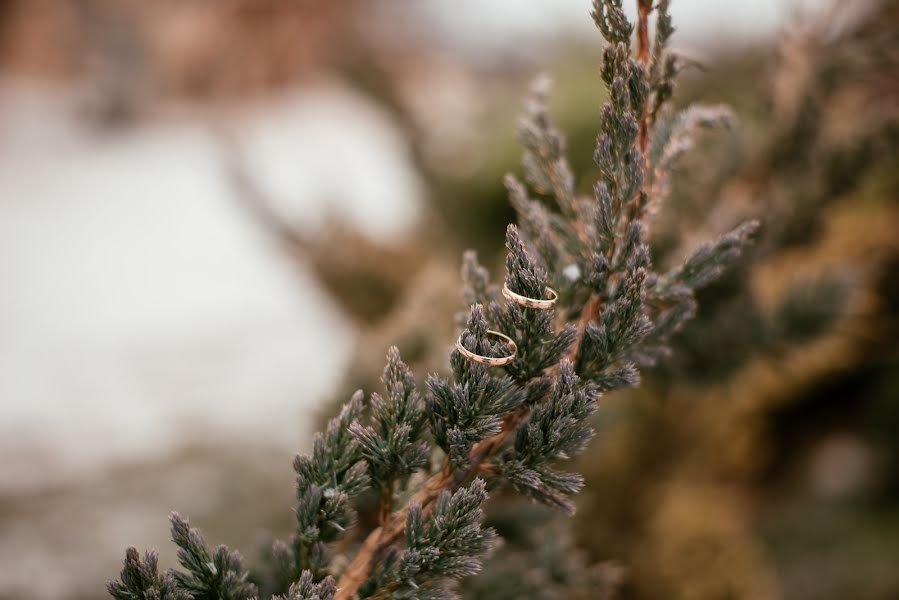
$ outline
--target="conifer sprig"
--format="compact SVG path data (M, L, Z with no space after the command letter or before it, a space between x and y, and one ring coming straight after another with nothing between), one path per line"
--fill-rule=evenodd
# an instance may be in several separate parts
M411 371L402 360L396 346L388 350L387 364L381 378L386 390L386 398L374 392L371 397L372 426L363 426L357 421L350 424L349 431L361 447L361 452L367 463L372 483L379 489L381 500L380 521L384 524L393 510L394 483L405 484L412 474L426 465L430 454L430 445L422 437L425 426L424 404L416 389L415 381Z
M243 600L256 595L256 587L247 581L248 571L244 568L240 554L222 545L210 550L200 530L189 526L188 521L174 512L171 516L171 527L172 539L179 548L177 554L179 562L187 571L172 571L179 590L185 591L193 600Z
M274 596L271 600L332 600L336 591L336 585L334 579L329 576L315 584L311 571L305 570L302 573L298 581L291 585L286 596Z
M394 579L393 583L384 585L379 596L389 592L389 597L397 599L412 599L426 597L445 597L452 588L455 580L478 573L481 568L481 558L490 548L495 537L495 531L481 527L482 513L481 505L487 498L486 486L482 479L475 479L469 486L460 488L452 494L447 490L441 493L430 516L426 518L419 504L411 504L406 523L406 547L392 568L388 568L389 577Z
M599 174L591 196L582 196L567 158L565 137L553 124L546 106L549 82L540 79L528 100L519 127L525 185L510 174L504 180L519 223L507 228L504 282L494 282L473 253L465 253L462 266L463 294L468 311L461 323L459 343L467 352L486 357L507 356L513 349L489 330L507 335L518 346L514 361L500 368L483 366L452 349L447 374L431 374L421 389L396 348L389 349L383 377L384 395L373 393L367 416L358 391L314 441L311 455L297 457L296 533L271 547L275 575L270 578L277 600L349 600L357 598L453 598L457 579L476 573L496 534L480 525L488 486L508 486L531 498L570 513L575 509L572 497L584 483L579 474L562 470L558 464L581 452L594 433L588 421L601 394L638 384L640 370L667 354L669 340L695 312L695 290L713 281L743 252L758 224L748 223L699 248L683 263L663 273L654 271L648 243L650 207L664 200L669 173L680 155L689 150L696 127L730 122L721 108L689 108L678 114L668 106L677 69L667 44L673 32L667 1L637 0L637 27L627 20L620 0L593 0L593 20L607 42L600 73L609 95L602 109L594 159ZM154 554L143 560L129 548L121 580L108 585L114 598L158 598L162 600L228 600L256 594L238 555L222 547L211 552L197 531L176 515L172 530L186 573L158 574ZM332 561L333 544L355 525L354 498L371 486L380 498L380 524L366 535L350 561ZM537 300L557 299L551 307L534 308L499 295L503 285L514 295ZM654 43L649 42L649 14L658 11Z
M186 591L179 588L171 571L161 575L158 571L158 558L156 553L152 551L147 551L142 559L137 549L131 547L127 549L119 580L107 583L107 590L114 599L119 600L191 600L192 596Z
M559 376L555 379L552 390L545 401L535 406L528 420L517 430L514 445L503 453L496 468L498 474L509 481L517 490L539 501L559 508L569 514L573 514L574 506L568 496L577 492L583 486L583 478L578 474L559 471L553 465L555 461L567 459L581 452L594 433L587 419L595 411L598 391L593 385L582 385L570 362L565 358L561 363Z

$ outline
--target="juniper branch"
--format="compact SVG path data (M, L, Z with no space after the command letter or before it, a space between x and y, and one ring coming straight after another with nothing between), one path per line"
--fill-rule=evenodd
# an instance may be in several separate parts
M179 590L186 592L195 600L244 600L257 594L255 586L247 581L248 571L244 568L240 554L221 545L211 551L199 529L190 527L188 521L174 512L171 516L171 529L172 539L179 548L177 555L179 562L186 571L172 571Z
M535 498L571 511L572 507L566 496L579 488L579 476L555 470L550 463L580 449L592 433L582 422L592 412L597 394L637 383L640 367L662 354L665 342L693 314L693 289L715 276L736 253L744 234L727 237L687 263L667 288L670 299L680 299L661 311L647 301L647 290L663 279L652 273L643 220L649 199L644 184L649 135L648 96L665 94L651 87L648 71L651 67L646 23L652 5L640 0L638 61L630 58L629 39L633 27L626 21L619 1L595 1L593 19L610 44L605 52L602 74L611 96L602 113L602 127L595 158L601 174L594 202L588 204L573 197L573 179L564 154L564 141L545 110L546 83L539 84L527 105L519 131L525 150L523 163L527 181L540 193L552 193L562 213L557 215L529 197L523 185L511 176L505 180L525 234L511 227L507 234L506 284L516 293L541 298L549 281L559 283L568 306L559 316L563 328L557 332L545 314L528 313L512 303L491 302L489 275L471 254L465 259L466 301L487 304L490 322L514 338L521 349L520 363L508 368L513 380L487 375L483 367L463 362L457 351L450 356L455 380L431 377L427 410L437 444L447 453L447 461L388 525L369 535L341 582L338 598L351 598L368 578L382 549L398 542L413 505L416 514L427 515L443 491L454 488L476 472L500 478ZM487 339L483 310L476 304L461 339L467 349L488 356L502 352ZM661 57L671 31L666 2L653 56ZM574 264L582 275L567 284L560 271L566 264ZM573 362L558 362L574 340ZM549 394L547 378L558 378ZM569 321L575 309L580 315L573 324Z
M305 569L296 583L292 584L286 596L274 596L271 600L333 600L336 589L336 585L332 577L326 577L318 583L314 582L313 574L309 571Z
M172 573L160 574L158 570L158 561L157 554L152 551L146 552L142 561L137 549L131 547L127 549L119 580L107 582L107 590L112 597L117 600L193 600L192 596L185 590L179 589Z
M670 95L675 69L666 48L672 29L666 0L659 1L655 45L650 49L648 28L651 0L638 0L637 49L630 48L634 27L627 19L618 0L594 0L592 18L607 42L600 73L607 90L594 157L599 173L592 198L579 198L565 151L565 138L553 124L546 107L547 81L538 82L527 102L518 130L523 146L524 179L536 193L554 196L558 210L529 195L527 187L510 174L505 182L520 223L507 228L504 281L509 290L526 298L546 299L552 286L558 293L554 308L540 311L503 298L474 253L465 254L462 275L468 313L458 342L468 351L484 357L506 356L511 350L488 329L500 330L517 344L516 359L499 370L470 361L455 348L449 356L450 373L430 375L422 392L396 348L389 349L383 377L384 395L372 394L368 419L363 418L363 393L358 391L313 442L312 453L294 460L297 482L296 533L271 547L286 600L349 600L355 598L453 598L454 581L477 571L495 534L481 527L481 504L487 499L484 477L494 485L508 485L531 498L570 513L583 478L557 465L582 451L593 434L588 422L602 393L638 384L640 371L666 354L668 341L695 312L695 290L718 277L742 253L757 225L749 222L699 248L688 260L663 274L652 270L646 218L650 201L659 202L673 161L688 148L696 126L713 122L720 113L699 108L676 115L659 109ZM113 597L169 600L246 598L255 593L239 556L222 547L210 552L199 531L173 516L173 534L185 572L159 576L153 554L141 561L135 550L128 551L121 581L109 584ZM381 498L379 525L365 538L335 585L328 575L340 570L331 560L332 545L356 523L352 500L371 486ZM442 456L442 462L431 468L432 457Z
M402 361L397 347L391 347L388 352L387 363L382 378L387 394L386 399L373 392L371 400L373 426L364 426L357 422L350 423L349 432L361 447L361 452L367 463L371 480L379 490L381 499L380 522L385 523L393 509L394 482L404 482L416 471L426 465L429 455L429 444L422 439L425 421L424 405L417 391L411 369Z

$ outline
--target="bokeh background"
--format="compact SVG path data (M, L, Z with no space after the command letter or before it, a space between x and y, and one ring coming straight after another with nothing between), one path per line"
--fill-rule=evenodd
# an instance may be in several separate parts
M584 0L154 0L4 0L0 10L0 599L101 599L127 545L159 548L165 565L174 562L165 516L176 508L213 540L240 548L253 564L262 540L291 530L292 454L308 448L311 432L352 389L376 390L385 350L395 343L420 376L444 368L459 304L460 251L473 246L487 264L500 267L504 225L514 219L501 183L503 173L520 169L514 122L529 81L541 71L553 74L552 114L569 137L570 156L583 190L590 188L592 151L603 94L597 72L601 48ZM695 152L680 163L671 201L656 215L654 250L658 262L678 260L690 246L749 215L764 222L759 244L739 268L700 296L701 313L676 341L674 358L646 376L642 388L602 399L597 438L579 465L589 481L573 521L498 495L490 517L508 541L464 591L469 598L594 598L597 582L621 598L762 599L899 599L899 2L889 1L674 0L675 45L690 62L675 96L676 104L728 102L740 119L735 129L703 136Z

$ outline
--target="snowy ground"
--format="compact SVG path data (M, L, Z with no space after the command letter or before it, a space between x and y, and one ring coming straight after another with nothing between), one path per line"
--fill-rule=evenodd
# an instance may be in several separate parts
M327 397L341 376L355 333L305 268L283 255L236 199L226 174L218 128L199 116L178 116L110 133L87 128L61 91L6 85L0 99L0 379L0 597L90 597L92 589L76 592L71 574L86 553L118 556L125 544L164 539L164 515L176 505L203 508L188 497L178 499L173 490L222 485L224 474L195 459L191 468L157 468L206 445L227 444L221 469L241 462L240 451L282 457L273 467L288 487L290 455L306 441L309 409ZM317 227L328 217L344 218L376 237L389 237L413 225L419 212L419 183L410 169L401 138L379 112L338 84L327 82L224 119L244 148L249 169L282 213L302 230ZM81 577L99 587L104 577L87 569ZM52 577L46 575L48 562L58 565Z

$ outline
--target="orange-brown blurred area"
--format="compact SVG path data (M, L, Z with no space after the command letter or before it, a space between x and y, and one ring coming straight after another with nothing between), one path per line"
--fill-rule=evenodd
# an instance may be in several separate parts
M208 2L90 0L63 2L38 0L5 2L3 10L3 67L12 73L70 82L89 78L116 87L121 100L147 104L172 96L203 100L257 95L295 82L305 73L335 65L345 51L333 40L358 41L356 23L350 16L361 3L350 0L323 3L306 1L286 2L276 0Z
M515 119L530 80L542 71L553 75L551 113L564 133L581 192L588 193L595 178L592 156L604 93L596 70L602 51L584 0L418 2L359 0L7 0L0 4L0 470L0 599L101 599L127 545L159 548L164 566L175 565L165 515L177 508L212 541L238 548L254 565L263 539L292 531L292 453L309 449L311 432L356 388L377 392L386 349L395 343L420 379L445 368L460 300L460 252L470 246L499 275L505 224L514 220L502 183L504 173L520 171ZM899 202L899 2L673 1L674 45L688 59L674 103L727 103L739 119L730 131L706 132L677 167L670 198L653 217L653 260L662 266L682 260L697 243L750 216L763 221L756 248L734 271L701 293L698 317L676 338L671 358L644 374L641 388L602 399L593 443L578 465L588 480L573 520L527 504L503 489L493 495L487 517L507 541L463 589L465 598L889 599L899 597ZM363 505L362 523L375 519Z

